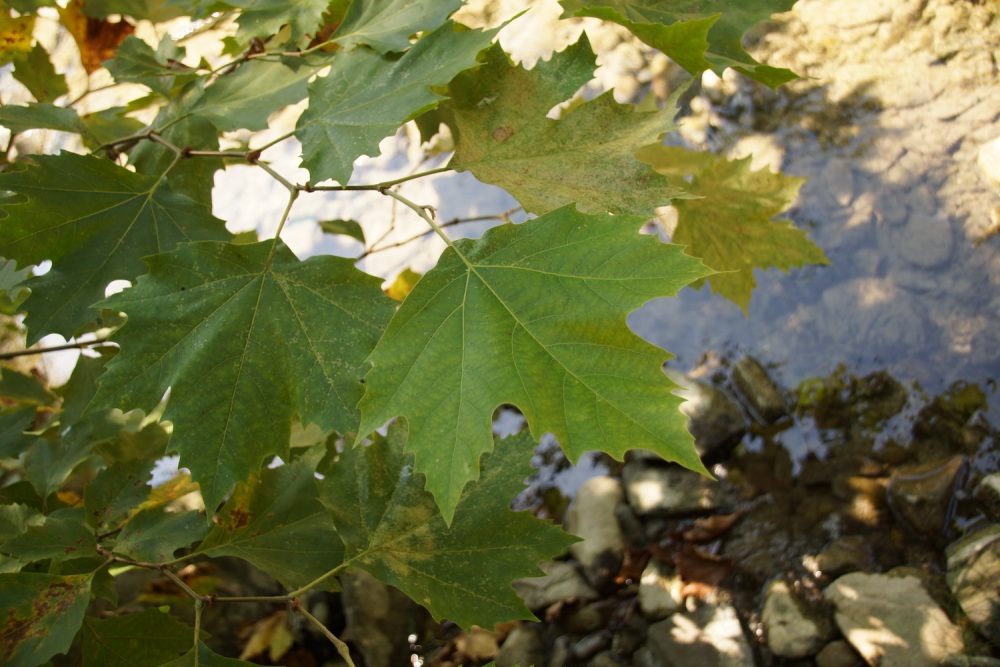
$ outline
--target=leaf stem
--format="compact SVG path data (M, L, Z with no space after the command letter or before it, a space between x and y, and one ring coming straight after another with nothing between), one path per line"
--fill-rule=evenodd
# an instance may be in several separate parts
M306 610L297 599L293 601L293 608L308 619L333 643L341 657L342 657L349 667L356 667L351 658L348 646L328 629L325 625Z
M410 208L427 223L438 236L443 239L448 246L453 248L455 243L446 235L441 226L436 223L433 218L435 209L432 207L419 205L396 192L386 188L379 191L383 194L393 198Z
M439 226L443 229L449 227L467 223L492 220L499 220L505 222L510 222L510 216L523 208L517 207L498 215L488 215L465 218L455 218ZM430 233L433 230L428 230L415 235L407 239L384 246L378 248L378 242L374 243L371 248L363 252L358 258L358 260L363 259L372 254L403 246L417 240Z
M195 614L194 637L194 666L199 667L200 657L200 638L202 614L204 603L200 598L195 598Z
M72 343L44 348L29 349L4 353L0 353L0 361L12 359L24 356L28 356L44 354L54 352L79 349L86 349L91 346L98 346L107 342L107 338L98 338L90 341L79 341Z

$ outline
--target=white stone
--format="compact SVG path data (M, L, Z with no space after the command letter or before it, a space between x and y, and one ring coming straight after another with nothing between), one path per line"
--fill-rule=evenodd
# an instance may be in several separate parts
M1000 136L980 146L977 156L977 165L984 180L998 193L1000 193Z
M638 596L638 603L644 617L650 620L660 620L678 611L682 600L681 589L683 584L679 577L674 574L669 567L652 559L641 574Z
M545 562L540 565L545 573L544 577L527 578L514 581L513 586L516 592L531 610L542 609L557 602L569 599L582 600L593 600L598 598L598 594L584 579L581 573L573 564L564 562Z
M567 515L567 531L584 539L570 547L571 554L579 561L584 572L590 582L599 586L615 575L624 555L626 541L615 515L615 507L624 501L624 491L622 485L617 479L606 476L599 476L590 479L580 487Z
M785 658L805 658L816 654L822 649L830 634L829 624L817 613L809 613L806 603L798 598L785 581L775 580L767 587L761 620L766 632L768 647L777 656Z
M896 577L883 574L850 573L837 579L825 590L825 599L835 607L835 621L845 637L870 665L882 667L935 667L949 655L962 652L964 646L961 629L952 623L944 612L925 590L918 578L910 576Z

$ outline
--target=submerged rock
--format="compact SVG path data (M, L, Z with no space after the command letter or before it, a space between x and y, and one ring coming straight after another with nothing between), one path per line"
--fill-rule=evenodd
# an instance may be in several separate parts
M500 648L495 658L496 667L514 667L526 665L545 665L545 646L541 633L541 628L535 624L525 623L514 627Z
M833 541L820 552L814 556L808 555L803 558L803 565L815 576L821 576L835 578L854 571L865 571L871 568L875 561L872 549L868 540L861 536L852 535L842 537Z
M682 599L680 592L683 584L679 576L668 566L655 560L650 560L640 578L638 597L638 603L644 617L652 621L663 619L679 610Z
M649 627L648 645L662 667L753 667L754 661L750 646L745 636L735 608L727 604L712 605L706 604L691 613L678 613Z
M758 360L751 356L746 356L734 364L732 371L732 381L756 418L763 423L772 423L784 416L787 412L787 402L783 393Z
M816 667L857 667L860 663L861 659L848 642L843 640L836 640L826 645L815 657Z
M399 591L379 581L363 570L353 570L340 577L342 591L341 598L347 622L347 629L357 645L366 665L373 667L390 667L408 662L410 652L407 637L413 628L412 624L416 606L409 598Z
M685 379L677 381L685 389L676 393L686 400L679 410L689 418L688 429L695 439L696 450L702 459L715 460L723 458L739 441L746 431L746 421L742 411L735 401L719 389L707 384Z
M992 525L974 532L948 547L947 552L948 573L947 578L949 586L966 615L980 633L994 644L1000 643L1000 525Z
M641 517L648 515L675 516L709 512L717 507L718 483L695 472L676 466L650 466L641 461L632 461L623 466L622 477L629 504L634 512Z
M832 636L832 624L820 610L812 608L793 591L784 580L775 580L768 586L761 616L761 621L765 629L768 646L774 655L784 658L804 658L817 654Z
M540 565L547 575L543 577L521 579L513 582L513 587L529 609L539 610L563 600L593 600L599 597L597 592L589 585L580 572L573 564L565 562L545 562Z
M957 487L963 480L967 461L965 456L955 456L943 463L939 463L914 470L898 470L890 478L886 489L888 504L893 513L908 527L919 534L937 537L945 529L952 510L954 493Z
M984 477L977 485L974 492L974 497L982 509L989 517L995 521L1000 521L1000 472L995 472Z
M869 664L884 667L934 667L951 654L961 653L964 647L961 629L952 623L916 577L907 576L899 577L883 574L850 573L837 579L825 590L825 599L834 606L836 624L847 639Z

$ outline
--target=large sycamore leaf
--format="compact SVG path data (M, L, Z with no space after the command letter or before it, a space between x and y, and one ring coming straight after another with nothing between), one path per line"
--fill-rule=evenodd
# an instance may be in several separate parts
M101 619L90 617L85 617L81 633L83 640L83 667L147 667L157 665L176 658L180 650L189 646L193 638L193 630L172 616L157 609L147 609L138 613Z
M130 319L116 336L123 349L108 366L92 407L152 410L170 388L171 394L163 418L175 424L170 443L200 486L208 508L215 509L237 482L251 480L267 455L286 457L293 414L324 429L354 430L365 358L373 347L391 313L392 303L379 289L379 280L354 269L351 260L327 256L301 261L279 240L239 246L210 242L180 245L176 251L147 258L149 272L133 287L102 302L103 307L124 311Z
M4 542L0 549L3 554L24 561L34 561L48 559L58 562L72 559L97 555L94 532L84 524L82 508L73 508L60 511L49 517L41 524L28 526L24 532Z
M450 21L433 32L421 38L400 57L381 54L364 47L357 47L336 57L328 74L309 83L309 106L298 120L296 136L304 147L303 162L314 182L330 179L347 184L352 172L354 160L363 155L376 155L381 140L394 134L405 121L435 106L444 98L431 90L431 86L443 86L461 71L478 65L477 54L488 46L497 30L481 31L461 29Z
M667 204L682 192L633 156L637 148L659 140L664 133L674 128L675 107L647 113L638 113L632 105L616 103L610 92L573 109L566 117L556 120L545 117L552 107L568 98L593 76L595 57L586 38L529 71L513 64L498 45L490 50L488 63L478 70L456 78L451 87L453 122L458 134L452 167L460 171L470 170L479 180L505 188L530 212L540 214L575 201L584 212L608 212L652 216L655 208Z
M221 221L213 217L206 207L170 190L162 179L135 174L107 160L67 153L54 156L36 156L34 167L0 174L0 188L25 196L25 202L2 205L7 217L0 226L0 255L17 260L21 264L36 264L47 259L54 264L49 272L25 283L33 290L26 303L29 345L47 333L58 333L68 338L98 314L89 307L104 297L105 287L115 279L133 280L146 270L141 257L171 250L181 241L226 239L230 236Z
M480 455L492 449L491 416L499 404L514 404L522 410L536 439L546 432L554 433L570 460L575 461L586 451L601 450L621 459L627 449L647 449L696 470L702 470L671 384L660 368L671 355L633 335L625 324L627 314L653 298L672 296L683 286L712 272L698 260L684 254L681 247L664 244L652 236L637 234L646 218L582 214L568 206L525 223L495 227L477 241L461 240L445 251L435 268L425 275L401 305L371 357L373 368L367 375L360 434L366 435L395 416L406 417L411 432L406 451L415 453L416 469L427 477L427 485L449 523L466 484L478 476Z
M342 563L344 547L335 530L330 516L318 499L312 467L299 460L287 465L263 471L259 478L239 485L218 515L217 524L199 547L198 552L213 556L236 556L244 559L276 578L284 585L293 589L307 585Z
M753 269L779 268L784 271L807 264L827 264L828 260L823 251L787 220L773 218L792 205L805 179L773 173L766 169L754 171L750 168L751 157L733 161L706 153L698 153L675 147L655 145L643 148L636 155L667 176L689 180L691 191L706 198L675 201L679 219L671 240L688 247L688 251L719 272L707 278L712 290L731 300L747 312L752 290L756 285Z
M353 0L340 26L331 40L343 47L364 44L380 52L403 51L410 47L410 37L419 32L433 30L441 26L450 15L462 5L462 0L414 0L403 2L396 0Z
M397 422L390 427L387 439L376 435L372 444L346 450L320 481L320 499L330 509L337 531L346 546L345 563L365 570L382 581L396 587L427 608L436 619L447 618L468 630L474 624L489 628L502 621L534 618L510 586L513 579L542 575L538 563L562 553L576 539L527 512L513 512L508 508L513 497L524 489L524 480L533 472L527 462L534 443L526 433L499 441L494 453L484 457L481 479L466 488L450 527L412 466L412 457L404 453L406 427Z
M720 76L725 69L731 67L772 88L793 79L797 76L789 70L762 65L752 58L743 48L743 36L753 26L770 18L773 14L790 10L796 0L742 0L736 3L729 0L560 0L565 16L595 17L623 25L644 42L665 53L694 75L710 68Z
M306 35L314 35L322 23L322 18L331 0L226 0L226 4L243 9L237 20L239 27L237 38L244 43L254 37L267 38L279 32L284 25L290 26L292 39L297 40Z
M197 646L181 657L161 665L161 667L253 667L254 664L240 660L221 656L215 653L203 642L199 641Z
M3 623L0 627L0 663L7 667L34 667L69 649L82 621L89 600L93 575L87 574L63 576L27 573L0 574L0 608L3 612Z
M156 507L141 511L133 517L115 537L114 552L136 561L162 563L172 561L177 550L188 546L204 537L209 530L203 514L195 511L179 512L168 512L162 508Z

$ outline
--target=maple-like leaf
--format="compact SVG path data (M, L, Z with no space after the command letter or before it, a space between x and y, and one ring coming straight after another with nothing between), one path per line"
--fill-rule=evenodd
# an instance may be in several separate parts
M236 556L244 559L271 575L290 588L305 586L341 564L345 547L337 535L329 514L317 499L313 468L299 460L287 465L263 471L259 478L239 485L218 515L217 524L198 548L198 552L213 556Z
M743 0L736 4L728 0L560 0L565 16L594 17L620 24L627 28L641 40L666 54L694 75L710 68L720 76L725 69L731 67L773 88L797 77L787 69L761 65L743 49L743 36L750 28L778 13L791 9L796 0Z
M97 314L89 307L103 297L107 284L116 279L133 280L146 270L141 257L172 249L180 241L229 238L222 222L211 215L206 207L171 191L161 179L136 174L107 160L67 153L54 156L35 156L35 166L0 174L0 188L25 196L27 201L2 205L7 216L0 228L0 255L18 260L23 265L52 260L51 271L26 283L33 291L26 302L29 345L47 333L58 333L68 338Z
M410 37L419 32L433 30L441 26L450 15L462 5L462 0L421 0L402 2L395 0L353 0L341 24L331 41L346 47L358 44L365 44L380 52L402 51L410 47Z
M79 575L59 576L36 573L0 574L0 609L4 610L0 636L0 663L7 667L36 667L57 654L67 652L80 626L89 601L93 575Z
M59 562L71 559L97 555L95 547L96 542L93 531L86 526L82 519L83 512L81 508L73 508L59 511L47 517L43 524L29 526L23 533L4 542L0 549L3 554L25 561L34 561L46 559Z
M176 251L147 258L149 272L132 288L101 302L103 307L123 310L130 319L115 337L123 347L103 375L93 407L152 410L169 388L172 392L163 416L175 424L170 446L180 453L180 465L190 468L210 509L217 507L236 482L251 480L267 455L287 456L291 420L296 412L303 422L347 432L356 426L364 361L391 315L392 303L379 289L380 281L355 269L350 259L325 256L302 262L280 241L241 245L207 242L180 245Z
M789 221L772 219L793 204L804 179L773 173L766 169L755 171L750 169L751 157L733 161L707 153L697 153L676 147L656 145L642 148L636 155L663 174L689 181L690 191L706 197L699 199L678 200L674 204L678 210L678 224L670 240L688 247L688 251L719 272L706 279L714 291L737 304L746 314L755 283L753 269L779 268L784 271L807 264L827 264L828 260L822 250L808 239L805 232L792 226Z
M406 417L411 432L406 450L415 454L416 470L427 476L427 486L449 522L465 485L478 476L479 457L492 448L491 419L494 409L505 403L519 406L536 438L549 431L555 435L572 462L588 450L602 450L620 459L628 449L645 449L702 471L672 386L660 367L671 355L630 333L625 323L626 315L651 299L673 295L683 286L712 272L698 260L637 231L646 219L628 216L585 215L568 206L519 225L507 224L491 229L478 241L460 240L445 251L435 268L425 274L398 310L371 357L373 368L367 375L360 434L366 435L395 416Z
M226 0L226 4L243 9L237 20L239 27L236 38L245 43L255 36L266 39L276 34L286 25L290 26L292 39L296 41L307 35L314 35L321 26L323 16L331 0L294 0L290 2L286 0Z
M477 54L488 46L496 31L460 30L454 23L448 22L433 32L424 36L399 57L380 54L365 47L357 47L336 57L328 74L309 83L309 106L298 120L296 136L303 145L303 162L315 182L330 179L347 184L353 170L353 163L359 156L376 154L381 140L394 134L405 121L435 106L443 97L431 90L431 86L444 86L461 71L478 65Z
M133 36L126 37L115 53L115 57L104 62L104 66L118 82L132 82L139 83L164 96L168 96L178 76L188 78L195 75L195 71L184 66L181 61L185 56L186 51L167 35L159 43L155 51L144 41Z
M68 93L68 87L64 75L56 73L48 52L41 45L36 43L28 53L16 53L12 60L14 67L13 77L24 85L39 102L48 102Z
M457 133L456 152L450 166L460 171L470 171L481 181L505 188L530 212L540 214L573 202L586 212L607 212L652 216L656 207L665 205L683 192L633 156L640 147L659 140L664 133L676 127L672 121L677 109L671 105L660 111L640 113L631 105L616 103L610 92L579 106L557 121L546 117L551 108L569 97L593 75L595 57L585 36L577 44L528 70L513 65L499 45L490 50L488 63L476 71L459 76L450 87L454 100L448 104Z
M197 646L181 657L163 664L159 667L253 667L254 663L250 663L245 661L221 656L215 653L203 642L199 641Z
M147 667L157 665L175 658L181 648L191 645L193 634L192 629L172 616L157 609L146 609L137 613L107 618L85 617L81 631L83 662L84 667L96 666L107 667Z
M524 480L533 472L527 462L534 443L526 433L499 441L494 453L484 458L481 478L466 488L449 527L431 495L426 492L420 475L414 473L411 457L404 453L407 427L397 422L390 427L387 439L376 435L372 444L346 450L318 482L321 501L330 509L338 534L346 546L345 564L364 569L382 581L396 587L429 610L436 619L447 618L468 630L474 624L489 628L502 621L534 618L510 585L514 579L543 575L538 563L564 552L576 539L527 512L514 512L509 509L510 500L524 488Z

